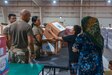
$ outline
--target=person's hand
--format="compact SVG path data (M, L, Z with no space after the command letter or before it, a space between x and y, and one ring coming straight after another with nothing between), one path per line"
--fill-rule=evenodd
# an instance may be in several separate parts
M78 52L78 49L77 49L73 47L72 48L73 53L74 52Z
M34 53L30 55L32 56L29 58L34 59L36 58L36 55Z

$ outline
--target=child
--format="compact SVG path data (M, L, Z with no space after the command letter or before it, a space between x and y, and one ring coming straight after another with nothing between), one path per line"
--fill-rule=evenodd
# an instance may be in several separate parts
M110 59L109 64L108 66L109 70L105 71L104 75L112 75L112 59L111 61Z
M75 42L75 39L77 36L81 31L81 27L78 25L74 25L74 26L72 30L72 35L70 35L63 37L59 37L55 35L52 31L53 30L49 30L49 32L53 35L56 40L62 40L68 43L69 57L69 61L70 71L71 75L75 75L76 74L76 70L74 70L74 66L78 61L78 52L74 52L72 51L72 47Z
M112 60L110 60L109 63L108 67L111 71L112 69Z

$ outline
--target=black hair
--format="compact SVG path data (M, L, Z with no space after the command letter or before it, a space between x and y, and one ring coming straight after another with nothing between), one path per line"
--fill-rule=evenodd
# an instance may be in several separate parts
M34 25L34 24L38 18L38 16L33 16L32 19L32 29Z
M81 33L81 26L78 25L74 25L74 27L75 35L79 35L77 34Z
M9 20L11 17L12 16L17 16L14 14L9 14L8 17Z

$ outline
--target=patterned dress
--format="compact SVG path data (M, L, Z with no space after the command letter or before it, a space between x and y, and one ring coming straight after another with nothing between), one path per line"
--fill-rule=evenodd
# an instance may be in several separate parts
M79 58L78 62L77 75L103 75L103 71L102 56L102 52L100 51L102 51L98 46L94 44L89 36L85 33L84 33L80 35L76 38L76 43L72 46L77 49L78 49L79 53Z

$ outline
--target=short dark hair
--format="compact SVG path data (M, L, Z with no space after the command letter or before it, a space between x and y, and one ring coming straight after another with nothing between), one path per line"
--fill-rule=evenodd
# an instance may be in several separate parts
M11 16L17 16L14 14L9 14L8 17L10 20Z
M78 25L74 25L74 27L75 35L79 35L77 34L81 33L81 26Z

